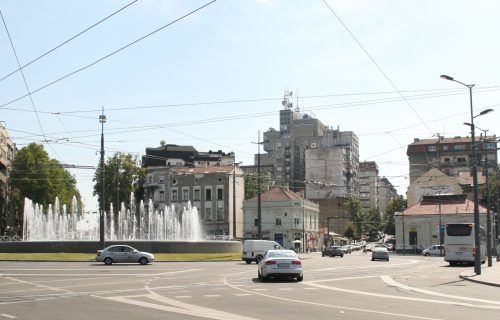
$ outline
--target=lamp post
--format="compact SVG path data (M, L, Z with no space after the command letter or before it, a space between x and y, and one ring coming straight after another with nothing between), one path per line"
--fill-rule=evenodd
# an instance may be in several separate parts
M466 84L457 80L447 75L441 75L440 77L446 80L452 81L461 84L469 89L470 110L471 124L471 133L472 155L472 164L473 186L474 220L475 242L475 248L476 250L474 268L476 275L481 275L481 265L480 242L480 219L479 215L478 192L478 181L477 172L476 155L475 134L474 119L472 97L472 89L476 84Z
M105 243L104 220L105 200L105 178L104 157L105 153L104 148L104 132L103 134L104 123L106 123L106 117L104 114L104 108L102 108L102 113L99 117L99 121L101 124L101 145L100 156L101 178L101 190L100 213L100 231L99 235L100 243L100 247L104 249Z
M235 156L234 154L233 161L233 238L235 238L237 237L236 228L236 176L235 172L236 170L236 166L242 163L243 162L236 163L235 160Z

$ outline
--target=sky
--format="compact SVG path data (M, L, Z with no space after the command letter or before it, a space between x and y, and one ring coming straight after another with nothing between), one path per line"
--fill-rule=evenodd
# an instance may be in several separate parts
M386 0L254 0L183 1L175 0L53 1L1 0L0 5L3 20L0 28L0 118L19 149L33 142L43 144L50 157L65 164L96 167L100 161L101 114L102 107L107 118L104 128L106 158L119 151L142 156L147 147L159 147L161 139L169 144L192 145L199 151L219 150L236 153L236 161L252 166L259 136L270 128L279 129L279 112L285 89L293 91L294 103L304 112L341 131L352 131L359 137L360 161L377 161L380 176L386 177L403 196L409 184L407 146L417 138L470 136L470 128L462 123L472 121L468 88L458 83L441 79L439 75L446 74L465 84L473 84L473 116L490 107L494 112L474 119L478 134L485 130L491 135L496 134L500 116L500 82L499 1L433 0L404 1ZM77 186L89 211L97 208L97 200L92 195L94 169L67 169L77 178Z

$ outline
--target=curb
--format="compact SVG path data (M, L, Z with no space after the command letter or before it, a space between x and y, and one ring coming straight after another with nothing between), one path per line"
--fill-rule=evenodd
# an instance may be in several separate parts
M497 287L500 287L500 283L494 283L482 280L476 279L473 278L477 275L472 275L460 274L459 277L464 280L470 281L476 283L486 285Z

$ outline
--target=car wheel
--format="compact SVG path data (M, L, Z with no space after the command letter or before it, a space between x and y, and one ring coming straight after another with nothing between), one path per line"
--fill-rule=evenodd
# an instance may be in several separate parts
M266 282L270 279L266 276L265 278L262 274L261 276L261 280L262 282Z
M248 264L251 264L252 260L248 259L247 259L244 261Z
M262 261L263 256L259 255L255 257L255 260L257 264L261 259Z
M303 281L303 276L298 276L297 279L298 283L299 282Z
M423 255L425 256L430 256L430 252L429 254L428 252Z
M372 258L371 261L374 261L376 259Z
M112 258L108 257L104 259L105 266L106 265L111 265L113 262Z
M342 255L339 257L343 258L343 255Z
M147 265L149 261L148 260L146 257L142 257L139 259L139 263L142 265Z

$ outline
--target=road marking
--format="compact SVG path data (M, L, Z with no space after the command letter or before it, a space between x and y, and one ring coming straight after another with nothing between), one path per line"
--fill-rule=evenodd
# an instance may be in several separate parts
M220 297L222 295L204 295L205 297L210 298Z
M2 317L13 319L17 319L17 317L12 315L6 314L0 314L0 316L4 316Z
M492 306L480 306L473 304L461 302L444 300L439 300L422 298L406 297L377 293L348 289L341 288L328 286L312 282L303 282L303 284L308 285L315 286L323 289L342 292L355 294L367 296L376 296L374 297L393 299L402 300L415 301L448 305L458 305L466 307L486 308L493 309L500 309L500 307Z
M253 294L247 293L237 293L233 295L237 296L250 296Z
M175 296L175 298L183 299L190 298L192 297L190 296Z
M419 260L410 260L407 262L396 264L379 264L367 266L342 266L326 268L321 269L311 270L311 272L320 272L333 270L346 269L352 270L355 269L370 269L377 268L375 269L386 268L390 268L406 266L415 264L419 262Z
M257 319L236 314L217 310L190 304L172 299L159 295L147 288L150 293L142 296L163 304L161 304L129 299L121 297L101 297L101 298L124 303L130 304L152 309L198 317L219 320L257 320Z
M406 314L387 312L379 311L357 308L335 305L331 305L320 303L299 300L270 295L265 293L253 292L254 294L259 295L273 299L303 304L323 307L344 310L349 310L359 312L363 312L371 314L385 315L394 316L402 318L418 319L423 320L445 320L440 318L433 318L427 317L417 316ZM228 286L234 289L245 292L252 292L245 289L234 286L227 282L227 278L223 278L223 282Z
M404 285L395 281L394 279L387 275L379 277L387 284L398 288L416 292L425 294L430 295L448 298L459 299L469 301L479 302L489 304L500 305L500 302L496 301L467 297L452 295L445 294L424 289L417 288Z
M280 288L277 290L286 291L290 291L293 289L291 288Z

